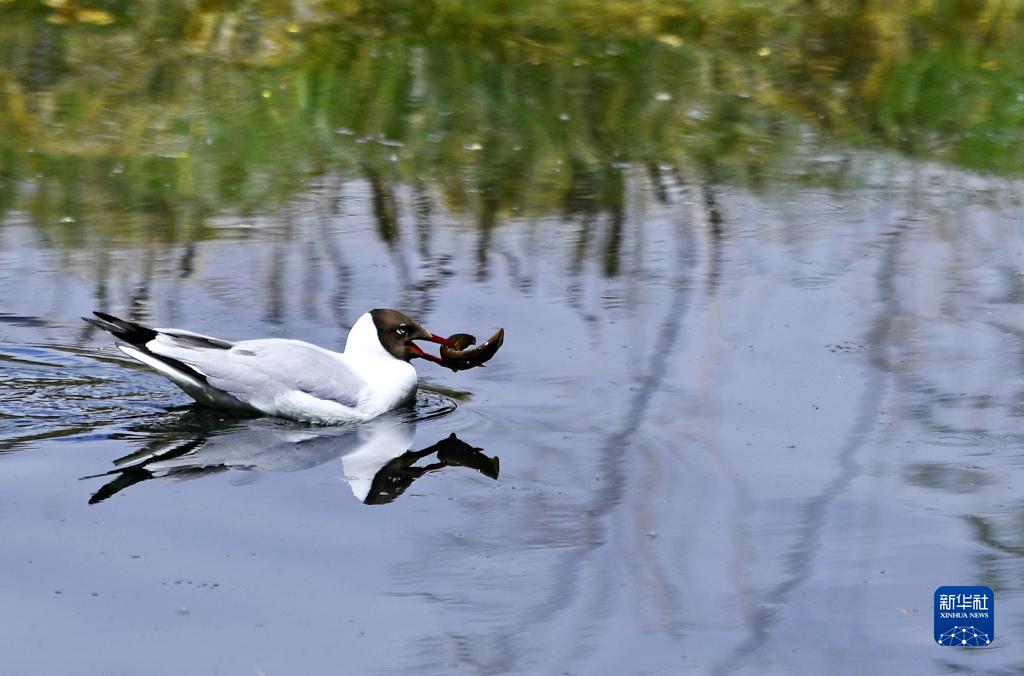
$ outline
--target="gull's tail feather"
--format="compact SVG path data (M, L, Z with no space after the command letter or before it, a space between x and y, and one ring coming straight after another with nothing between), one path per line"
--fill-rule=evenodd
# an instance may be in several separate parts
M138 361L149 366L169 379L200 404L249 412L258 411L253 406L229 393L211 385L205 373L192 362L193 358L202 363L210 363L208 354L211 350L218 353L232 349L233 343L183 330L171 329L155 329L105 313L96 311L95 318L82 317L84 321L111 334L119 341L117 347L120 351ZM175 356L167 355L170 350Z
M94 311L95 318L81 317L84 321L111 334L120 340L136 346L141 347L157 337L157 331L135 322L127 321L106 313Z

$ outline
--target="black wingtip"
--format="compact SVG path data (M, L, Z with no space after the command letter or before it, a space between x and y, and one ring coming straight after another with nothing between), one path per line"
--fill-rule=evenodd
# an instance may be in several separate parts
M83 320L108 332L117 338L131 344L138 346L144 345L157 336L157 332L149 327L133 322L124 320L104 312L94 311L96 319L83 317Z

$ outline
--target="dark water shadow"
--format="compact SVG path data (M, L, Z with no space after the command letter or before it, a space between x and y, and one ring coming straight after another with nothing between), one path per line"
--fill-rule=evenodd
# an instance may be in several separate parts
M136 424L114 437L141 441L138 451L113 460L114 469L88 476L82 480L105 478L110 480L91 495L89 504L97 504L132 486L153 479L190 479L225 472L288 472L306 470L340 458L345 480L355 497L365 504L388 504L403 494L415 480L448 467L463 466L495 480L499 475L499 458L485 455L482 448L474 447L452 434L420 450L410 450L418 422L424 418L414 409L395 412L369 421L335 426L316 426L263 417L247 417L199 407L188 407L161 420Z

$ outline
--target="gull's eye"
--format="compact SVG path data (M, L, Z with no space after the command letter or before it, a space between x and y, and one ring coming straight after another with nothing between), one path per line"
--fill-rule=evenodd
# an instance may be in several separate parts
M398 336L404 336L408 334L408 325L401 325L394 330Z

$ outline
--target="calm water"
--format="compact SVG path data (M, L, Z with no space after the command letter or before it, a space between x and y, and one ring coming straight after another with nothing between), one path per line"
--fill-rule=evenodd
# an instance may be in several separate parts
M1018 12L997 3L896 10L746 3L743 10L695 3L682 19L673 3L646 3L644 13L611 1L547 4L527 14L513 8L357 9L356 4L276 3L264 11L166 2L149 14L115 1L90 11L68 3L9 3L0 33L0 218L0 600L0 671L4 674L625 674L1020 673L1024 668L1024 235L1023 110ZM201 411L167 381L131 362L79 318L95 309L225 337L296 337L340 350L350 324L370 307L400 307L436 333L507 331L504 347L486 368L454 373L417 361L423 385L415 406L361 426L320 427ZM932 592L948 584L987 584L996 591L996 642L982 651L939 648L932 639Z
M491 233L483 256L479 233L440 209L420 221L408 194L398 198L399 234L389 246L374 230L370 187L356 181L339 194L327 181L255 222L224 222L222 237L181 246L121 247L71 253L47 247L24 216L13 212L0 232L3 384L0 470L0 577L10 609L1 636L9 673L681 673L760 673L1013 671L1021 666L1022 563L1020 419L1024 240L1019 185L879 155L855 154L849 187L750 192L667 183L656 191L645 172L623 170L630 197L616 253L617 276L607 276L609 221L512 220ZM356 431L204 416L163 379L132 366L77 318L97 306L225 336L289 335L336 347L364 307L404 306L436 331L507 329L506 346L487 368L455 374L421 365L429 384L414 410ZM984 582L997 590L999 639L992 649L970 653L938 649L931 642L931 596L936 586ZM469 466L434 467L385 505L362 505L368 476L388 458L428 447L452 433L501 463L497 481ZM110 477L87 479L132 452L161 453L184 446L193 453L97 504L86 504Z

